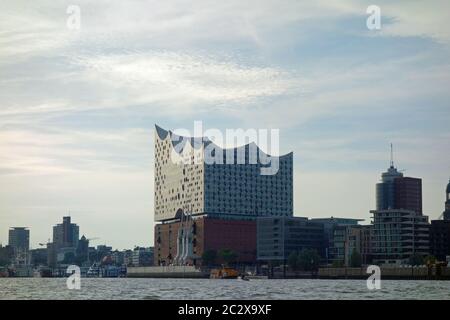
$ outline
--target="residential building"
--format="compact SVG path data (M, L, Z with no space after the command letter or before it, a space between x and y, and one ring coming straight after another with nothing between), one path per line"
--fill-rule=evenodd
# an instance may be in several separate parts
M417 214L416 211L400 209L389 209L387 210L374 210L370 212L373 214L373 224L372 253L374 263L383 264L407 264L410 258L415 255L427 256L430 252L429 243L429 225L427 216Z
M146 248L142 247L137 247L133 250L132 261L132 265L135 266L151 266L153 265L154 255L154 251L153 247Z

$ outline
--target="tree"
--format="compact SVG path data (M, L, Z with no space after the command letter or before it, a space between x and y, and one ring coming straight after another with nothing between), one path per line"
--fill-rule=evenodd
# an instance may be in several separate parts
M293 270L297 270L298 268L298 257L297 252L293 251L293 253L292 251L288 257L287 262L287 263L289 267Z
M435 264L437 259L433 255L429 255L424 258L424 263L427 265L431 265Z
M354 248L350 257L350 266L353 267L361 267L362 263L362 258L360 253Z
M332 267L335 268L340 268L344 266L344 262L341 260L334 260L332 263Z
M214 264L216 260L217 256L217 252L214 250L206 250L202 255L202 264L205 266L209 266Z
M237 254L233 251L228 249L224 249L219 251L219 257L224 261L226 265L230 265L231 263L235 262L237 258Z
M316 250L312 249L303 249L298 256L298 264L301 269L307 271L315 271L318 269L320 262L320 256Z
M424 259L422 255L418 254L413 254L409 259L409 264L413 266L422 265L424 264Z

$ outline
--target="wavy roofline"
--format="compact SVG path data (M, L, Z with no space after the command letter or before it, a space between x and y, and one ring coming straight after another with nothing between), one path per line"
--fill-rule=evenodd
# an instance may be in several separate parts
M192 142L197 139L201 139L202 143L198 145L202 146L206 144L212 144L217 147L225 151L233 149L236 150L243 148L246 148L251 145L255 145L258 151L272 158L285 158L293 155L293 151L287 153L282 155L277 156L269 154L264 151L253 141L249 143L236 147L224 148L216 144L207 137L190 137L182 136L174 134L171 130L167 130L155 124L155 130L160 140L166 140L168 136L176 135L178 137L182 138L182 141L189 141L189 143L193 149L196 149L196 144ZM175 147L171 138L172 147ZM184 149L184 145L180 151Z

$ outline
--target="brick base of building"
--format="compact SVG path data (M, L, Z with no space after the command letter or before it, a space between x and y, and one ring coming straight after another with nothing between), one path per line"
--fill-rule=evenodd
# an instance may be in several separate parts
M201 258L204 252L212 250L218 253L222 250L230 250L237 254L236 262L239 263L251 264L256 262L256 221L242 220L229 220L205 217L200 217L193 220L194 227L193 228L193 252L196 257L188 263L201 266ZM154 259L155 265L170 265L177 254L177 241L178 233L181 223L177 221L175 222L163 223L155 225L155 248ZM219 259L218 263L222 262Z

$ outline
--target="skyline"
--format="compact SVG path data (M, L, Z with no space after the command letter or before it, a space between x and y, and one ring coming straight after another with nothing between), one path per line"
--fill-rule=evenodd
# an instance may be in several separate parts
M68 1L15 2L0 4L0 75L0 242L6 245L9 226L30 226L32 247L51 238L51 227L69 213L80 228L80 235L102 238L95 244L106 243L120 249L151 244L153 237L153 126L156 122L165 128L192 128L194 120L202 120L207 128L280 128L281 153L294 151L294 215L312 217L344 216L369 220L371 210L375 209L375 185L389 165L389 143L395 144L395 165L407 175L422 178L424 214L435 220L444 210L445 190L450 174L450 106L449 20L450 4L446 1L395 3L377 0L382 12L382 29L370 32L366 27L368 1L317 1L313 3L294 1L259 1L216 3L213 7L203 0L190 4L183 1L118 3L77 1L81 11L81 29L77 31L66 29Z

